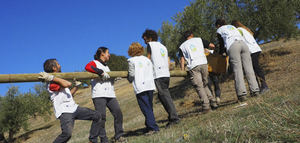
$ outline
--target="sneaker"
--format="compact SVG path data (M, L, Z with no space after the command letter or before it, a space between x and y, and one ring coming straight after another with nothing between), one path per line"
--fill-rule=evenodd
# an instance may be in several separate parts
M215 101L210 101L210 106L212 110L219 108L218 107L217 102Z
M238 96L238 100L241 102L245 102L247 99L246 95L240 95L242 96Z
M121 136L122 137L120 137L117 139L112 139L112 142L115 143L127 143L128 142L126 138Z
M259 91L255 91L257 92L253 92L249 95L252 97L256 97L259 96Z
M179 123L180 121L178 118L177 120L169 121L166 126L166 128L167 128L171 126Z
M267 92L271 90L267 87L265 88L264 88L260 90L260 94L266 93Z
M220 102L221 104L220 97L216 97L216 101L219 106Z

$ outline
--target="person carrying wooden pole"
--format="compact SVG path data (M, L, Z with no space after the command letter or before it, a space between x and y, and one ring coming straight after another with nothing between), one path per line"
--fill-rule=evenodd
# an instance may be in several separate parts
M170 76L169 67L169 60L167 48L159 42L157 41L158 37L157 33L153 30L146 29L142 36L144 40L145 44L147 44L147 57L152 61L154 70L154 79L156 87L158 91L158 97L168 115L168 119L169 121L166 126L168 127L175 124L178 124L180 120L179 118L174 104L169 91Z
M46 82L47 82L47 89L50 94L50 98L53 104L55 114L56 118L60 120L61 128L62 132L54 141L54 143L65 143L71 138L72 132L74 126L75 120L91 120L93 121L91 126L89 140L92 143L97 143L97 139L99 132L99 126L102 122L100 113L91 109L78 106L74 101L73 96L77 90L79 85L82 83L78 81L75 83L75 87L70 90L69 88L72 84L72 83L64 79L54 76L48 73L54 73L61 72L61 67L59 63L58 63L56 59L49 59L44 62L44 72L40 73L38 78Z

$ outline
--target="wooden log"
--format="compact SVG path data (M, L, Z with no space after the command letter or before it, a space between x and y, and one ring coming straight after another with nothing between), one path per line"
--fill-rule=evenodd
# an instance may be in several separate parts
M38 73L32 73L30 74L0 74L0 83L5 83L24 82L37 82L42 81L38 79L39 75ZM96 74L87 72L71 72L67 73L50 73L53 75L57 77L58 77L69 80L74 80L72 79L80 80L89 79L98 78L100 77ZM112 78L119 77L126 78L128 74L128 72L126 71L110 71L112 72L108 72L108 73ZM184 71L171 71L170 73L172 77L182 77L187 75L188 74Z

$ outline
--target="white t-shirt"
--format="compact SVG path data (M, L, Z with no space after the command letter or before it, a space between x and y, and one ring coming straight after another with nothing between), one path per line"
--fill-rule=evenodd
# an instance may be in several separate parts
M74 113L77 109L78 106L73 99L72 95L69 89L70 88L65 88L61 87L59 91L51 91L49 88L50 84L47 84L47 88L49 93L50 93L50 98L53 104L54 110L54 111L56 118L58 118L60 117L62 113Z
M225 25L221 26L221 27L217 29L217 33L220 34L224 41L224 46L226 47L227 51L228 51L231 45L236 41L240 40L244 40L244 39L236 28L232 25Z
M143 56L136 56L129 59L128 60L129 63L133 63L134 67L134 71L135 71L134 75L134 79L132 83L135 93L138 94L142 92L151 90L155 90L155 86L153 74L153 67L151 62L147 57Z
M188 70L190 70L199 65L207 64L207 59L205 55L203 43L201 38L196 38L196 37L185 41L185 42L181 44L180 49L181 50L184 57L187 62L187 66Z
M249 48L250 53L254 53L262 51L261 50L260 46L259 46L253 36L245 29L241 27L240 27L236 29L240 30L241 33L246 43Z
M112 98L116 98L114 90L113 82L110 79L106 80L105 80L101 78L91 79L92 91L92 98L103 97ZM94 60L94 62L98 68L104 71L105 72L110 72L110 70L108 66L104 66L103 64L96 60Z
M148 44L150 45L151 49L151 60L153 64L154 70L154 77L155 79L163 77L170 77L169 67L168 58L168 52L166 47L159 42L155 42L157 41L153 42L149 42Z

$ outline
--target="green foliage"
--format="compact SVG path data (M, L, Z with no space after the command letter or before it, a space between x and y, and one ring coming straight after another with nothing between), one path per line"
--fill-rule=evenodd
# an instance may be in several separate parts
M23 94L19 93L18 87L13 86L9 88L8 93L7 91L6 96L0 98L0 107L1 105L0 112L0 133L8 133L8 142L13 142L14 136L17 133L22 129L26 130L28 129L28 125L27 121L32 117L36 117L38 115L49 115L50 113L51 104L49 98L47 91L43 87L42 85L38 85L35 87L36 93L32 93L31 91L28 92Z
M258 42L263 41L269 41L276 40L280 38L288 38L293 37L299 34L299 30L297 27L300 21L300 0L290 0L292 1L284 0L280 1L276 0L230 0L226 1L214 0L194 0L190 5L185 8L183 12L178 12L176 15L172 17L174 24L167 22L163 22L162 26L158 33L162 42L169 50L171 59L177 61L176 53L180 45L183 41L181 34L182 33L187 30L192 30L195 36L208 40L212 42L216 42L216 34L215 21L219 18L224 18L229 25L232 20L238 20L249 28L254 32L254 36Z
M124 56L118 56L114 54L111 54L110 56L110 60L108 61L108 65L111 71L124 71L128 70L128 65L127 58Z

